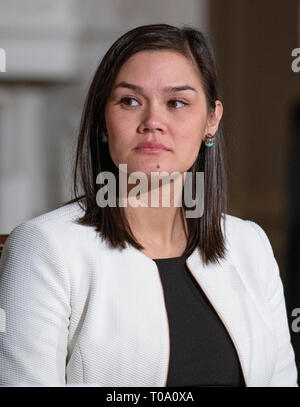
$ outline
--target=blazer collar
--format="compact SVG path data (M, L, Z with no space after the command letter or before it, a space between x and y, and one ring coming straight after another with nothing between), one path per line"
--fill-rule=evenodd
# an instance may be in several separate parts
M218 315L223 323L228 333L232 340L238 355L246 384L248 380L250 368L248 355L250 354L250 349L251 345L250 340L251 337L244 312L243 295L245 288L231 260L227 257L221 260L217 263L205 265L200 254L200 250L198 248L186 259L186 265L200 286Z
M254 386L258 383L268 385L266 381L267 374L261 355L264 350L263 334L256 334L255 330L260 329L258 323L263 323L259 312L257 313L256 305L249 294L245 283L238 272L239 266L235 266L230 252L222 259L217 263L211 263L207 265L203 263L198 246L186 260L186 265L205 294L215 310L232 340L238 355L243 373L245 382L247 386ZM139 257L140 264L147 261L149 266L157 269L156 262L132 246L128 244L127 245L133 255Z
M225 258L216 263L205 265L200 254L200 250L197 248L187 259L186 264L219 316L232 340L238 355L246 384L248 386L268 386L268 381L269 373L266 369L266 353L271 352L273 344L267 339L272 337L270 329L269 321L266 323L264 312L260 307L259 301L256 301L257 294L253 293L251 288L244 279L244 275L253 276L253 269L244 270L247 265L238 263L239 261L234 262L231 251L228 251ZM265 335L268 330L267 338Z

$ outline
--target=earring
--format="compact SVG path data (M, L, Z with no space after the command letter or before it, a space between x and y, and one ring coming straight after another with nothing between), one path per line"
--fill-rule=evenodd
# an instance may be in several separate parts
M107 143L108 141L107 133L106 130L104 134L102 134L101 140L103 143Z
M214 144L215 139L214 135L213 135L209 133L207 133L204 138L204 140L205 146L210 147L212 147Z

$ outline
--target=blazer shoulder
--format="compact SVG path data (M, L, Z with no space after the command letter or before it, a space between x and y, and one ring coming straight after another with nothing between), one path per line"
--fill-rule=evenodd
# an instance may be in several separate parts
M51 234L51 232L58 237L59 236L61 237L79 228L84 228L84 226L78 224L77 221L84 213L83 209L76 202L63 206L59 207L53 210L49 211L30 219L23 222L19 224L13 229L9 235L8 240L13 236L18 235L18 233L24 231L30 235L31 232L38 231Z
M257 237L265 243L266 240L269 240L266 233L260 225L255 222L248 219L241 218L236 216L227 214L223 215L224 222L226 232L237 235L241 233L245 238L249 239L253 239L257 240Z
M41 225L39 226L45 225L49 227L55 227L61 225L67 226L68 224L72 224L79 218L84 215L84 211L79 204L76 202L65 205L44 213L40 215L28 220L22 223L30 225Z
M26 250L32 251L39 246L60 247L61 250L66 251L67 249L71 251L81 249L90 242L95 242L99 243L102 239L97 238L97 233L94 228L89 226L78 224L77 220L83 216L84 210L75 202L47 212L21 223L14 228L9 235L5 243L4 248L17 246L19 248L26 246Z
M274 255L270 241L266 233L262 227L255 222L250 220L237 217L232 215L226 214L224 217L225 235L228 243L233 250L237 251L241 254L255 258L261 263L265 261L268 262L273 261Z

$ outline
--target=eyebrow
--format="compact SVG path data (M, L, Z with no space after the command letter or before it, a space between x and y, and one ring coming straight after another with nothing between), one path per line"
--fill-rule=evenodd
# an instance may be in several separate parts
M137 91L137 92L142 94L143 92L143 88L137 85L132 84L127 82L121 82L112 88L114 90L117 88L128 88ZM181 85L183 86L167 87L163 88L162 91L165 92L175 92L187 90L191 90L197 93L196 89L188 85Z

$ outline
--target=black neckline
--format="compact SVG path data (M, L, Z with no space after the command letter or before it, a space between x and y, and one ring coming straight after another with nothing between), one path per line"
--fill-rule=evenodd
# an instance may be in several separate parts
M185 260L185 256L182 255L180 256L168 258L163 258L153 259L151 260L163 262L164 261L171 261L175 260L173 261Z

